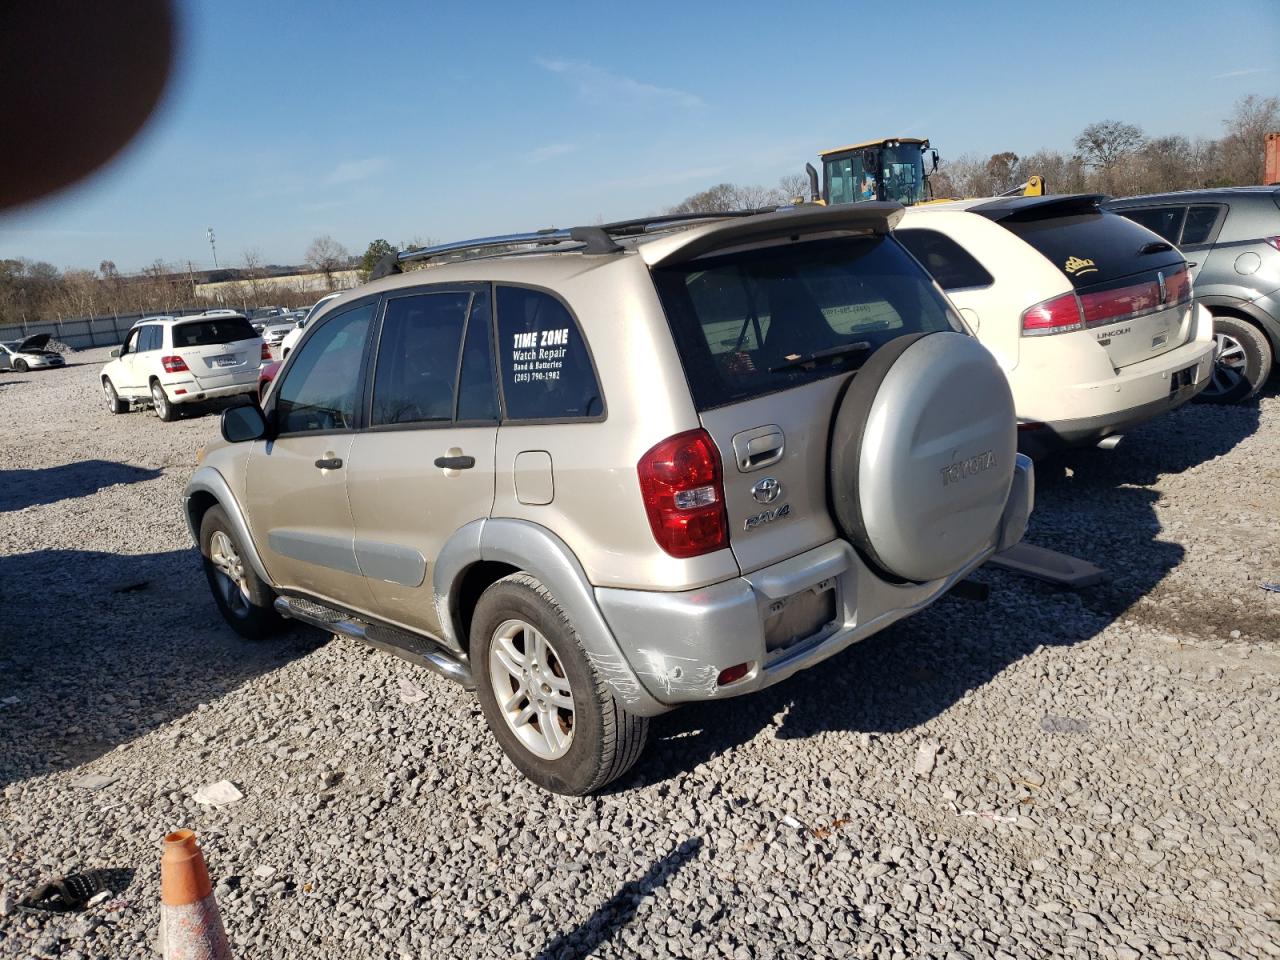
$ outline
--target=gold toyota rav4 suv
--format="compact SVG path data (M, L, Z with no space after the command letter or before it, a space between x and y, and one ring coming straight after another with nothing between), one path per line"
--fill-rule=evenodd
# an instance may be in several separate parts
M870 204L642 221L493 238L402 253L377 272L388 274L331 302L312 320L260 407L233 407L186 489L186 509L215 600L231 626L247 637L263 636L286 616L373 643L474 688L494 736L515 766L543 788L572 795L595 791L625 772L642 752L650 718L683 703L750 694L815 664L928 604L1023 534L1033 501L1031 462L1016 454L1014 411L1007 382L990 354L968 335L933 281L890 233L901 207Z

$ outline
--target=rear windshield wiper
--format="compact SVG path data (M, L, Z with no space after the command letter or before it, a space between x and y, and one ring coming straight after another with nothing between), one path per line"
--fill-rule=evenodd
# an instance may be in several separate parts
M768 369L772 373L816 363L818 360L833 358L853 353L869 352L874 348L870 341L856 341L802 355L788 355L784 362Z

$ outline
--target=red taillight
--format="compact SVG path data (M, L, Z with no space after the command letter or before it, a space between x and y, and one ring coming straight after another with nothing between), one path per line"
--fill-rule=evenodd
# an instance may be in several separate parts
M1274 248L1280 251L1280 235L1275 237L1271 237L1265 238L1265 242L1272 246Z
M1185 264L1173 272L1165 276L1165 287L1164 304L1177 304L1189 300L1191 295L1191 280L1189 270Z
M1022 331L1024 336L1051 334L1083 329L1083 316L1079 301L1074 293L1069 293L1033 306L1022 314Z
M264 341L261 347L260 358L264 361L272 361L272 356L270 350L267 344Z
M177 355L163 357L161 361L165 371L170 373L187 372L189 369L182 357Z
M720 458L713 440L705 430L698 429L673 436L654 446L640 459L637 468L641 490L652 532L658 545L667 553L677 558L689 558L724 548L728 545L728 522L724 501Z
M1159 285L1154 281L1146 281L1112 289L1079 294L1085 323L1093 323L1129 317L1152 310L1161 304Z

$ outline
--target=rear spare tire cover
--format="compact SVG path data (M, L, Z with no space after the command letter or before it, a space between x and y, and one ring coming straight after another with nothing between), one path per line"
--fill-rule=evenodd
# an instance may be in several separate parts
M839 404L833 426L829 476L834 516L843 535L882 571L903 580L925 582L953 575L995 542L1015 471L1016 419L1008 380L990 353L974 338L949 331L900 337L878 350L855 375Z

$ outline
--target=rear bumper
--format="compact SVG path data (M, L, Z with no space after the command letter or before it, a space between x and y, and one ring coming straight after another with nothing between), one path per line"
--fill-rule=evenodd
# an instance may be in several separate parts
M244 382L203 389L199 383L192 379L181 380L162 383L171 404L178 404L198 402L220 398L256 393L258 389L258 378L256 370L252 378Z
M748 575L692 591L674 593L598 588L594 592L601 612L638 681L654 699L665 706L736 696L761 690L825 660L854 643L929 605L996 552L1021 540L1034 502L1034 474L1030 459L1020 456L1000 529L994 531L990 544L951 577L923 584L892 584L870 569L849 543L838 539ZM768 650L765 622L781 614L790 603L832 590L835 616L810 635L782 649ZM724 668L749 663L745 677L722 686L717 680Z
M1212 316L1202 307L1197 313L1195 335L1185 344L1157 357L1122 368L1118 373L1104 380L1074 385L1063 391L1063 401L1056 415L1029 418L1020 424L1018 450L1030 456L1037 457L1072 446L1092 445L1178 407L1190 400L1207 386L1211 376L1215 346L1212 337Z

